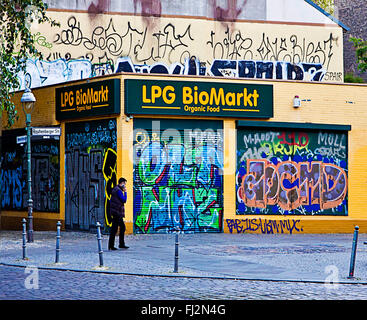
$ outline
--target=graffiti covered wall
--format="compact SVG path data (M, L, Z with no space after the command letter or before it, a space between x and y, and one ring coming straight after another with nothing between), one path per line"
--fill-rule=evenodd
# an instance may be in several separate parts
M50 139L36 140L32 139L31 150L31 165L32 191L33 207L34 211L43 212L59 212L60 202L60 161L59 157L60 145L59 140ZM26 135L25 130L19 129L2 132L2 145L0 178L1 196L1 207L3 210L16 211L26 211L28 204L27 173L27 167L26 144L21 145L16 143L16 136Z
M223 181L222 177L223 161L223 135L221 122L211 121L179 120L149 121L141 119L134 119L134 233L168 233L178 230L185 232L222 232L223 204Z
M26 73L19 74L22 89L27 83L34 87L123 71L150 73L205 75L228 77L343 82L343 51L342 30L338 27L299 25L288 26L279 24L236 22L229 24L219 21L185 18L145 17L126 15L122 19L117 15L104 14L93 17L85 13L54 12L50 10L49 15L61 23L61 27L45 30L38 26L34 26L35 41L44 54L44 61L28 59Z
M252 214L279 215L335 215L339 216L348 215L347 200L347 175L348 171L347 164L347 134L343 132L290 131L248 130L238 130L237 145L236 201L238 215Z
M95 227L97 221L101 223L105 231L110 224L109 209L108 211L109 199L112 188L116 185L117 147L116 120L114 119L99 120L70 123L65 124L65 150L66 192L65 223L68 228L74 228L88 231L91 227Z

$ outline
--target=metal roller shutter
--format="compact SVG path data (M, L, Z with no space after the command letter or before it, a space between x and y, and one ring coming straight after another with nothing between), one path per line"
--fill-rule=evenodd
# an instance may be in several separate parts
M111 225L111 218L109 215L109 199L113 186L117 184L116 172L117 160L117 155L116 151L117 145L116 119L103 119L99 120L66 123L65 127L65 170L66 174L65 179L66 187L65 200L65 224L68 229L91 230L95 230L97 221L101 223L104 232L108 232Z
M223 165L223 134L221 121L173 120L158 120L134 119L134 233L168 233L178 230L182 232L222 232L223 198L223 181L222 177Z
M325 215L344 216L348 215L347 175L348 171L348 136L347 131L305 130L275 128L271 129L259 128L239 128L237 136L237 161L236 192L237 214L242 215L250 214L273 215Z

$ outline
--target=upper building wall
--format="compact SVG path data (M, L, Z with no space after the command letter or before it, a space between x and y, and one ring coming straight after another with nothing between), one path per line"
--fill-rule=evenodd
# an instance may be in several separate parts
M19 74L21 90L28 86L32 88L101 75L122 72L132 72L245 78L310 81L343 82L343 29L331 20L325 21L325 15L304 0L292 0L293 5L285 0L242 0L182 1L155 0L123 1L108 0L95 2L89 0L79 1L57 1L49 0L49 16L61 23L59 29L36 25L32 26L38 48L43 52L44 61L31 59L27 60L27 72ZM305 19L301 21L303 11ZM280 5L276 11L275 4ZM276 18L280 21L269 21Z
M304 0L267 0L266 7L266 21L280 21L285 22L304 23L327 24L337 24L322 12L318 10L308 2Z
M54 9L81 10L91 13L114 12L121 13L150 15L157 16L172 15L179 16L202 17L221 20L230 19L266 20L266 0L174 0L80 0L47 0L49 8Z

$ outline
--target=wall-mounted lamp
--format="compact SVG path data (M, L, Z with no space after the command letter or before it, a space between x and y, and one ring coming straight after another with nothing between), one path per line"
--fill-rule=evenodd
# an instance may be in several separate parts
M296 95L293 100L293 107L296 108L300 107L301 105L301 101L298 95Z

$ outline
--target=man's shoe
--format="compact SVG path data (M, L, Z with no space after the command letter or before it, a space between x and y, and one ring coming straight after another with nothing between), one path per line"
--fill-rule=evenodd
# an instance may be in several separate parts
M109 250L116 250L118 249L114 247L110 247Z
M121 246L120 244L119 248L121 248L126 249L130 247L123 245L125 246Z

